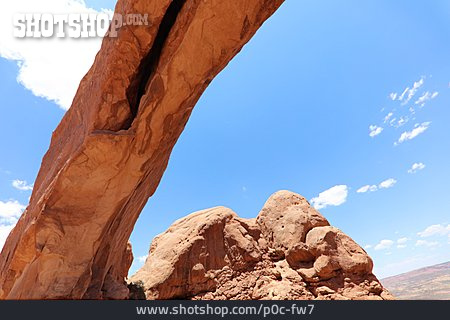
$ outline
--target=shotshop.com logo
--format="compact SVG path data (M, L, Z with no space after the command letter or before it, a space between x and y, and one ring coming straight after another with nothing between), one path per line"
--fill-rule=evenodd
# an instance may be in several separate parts
M58 38L82 38L107 37L117 37L119 29L125 26L132 25L143 25L147 26L150 25L148 14L125 14L127 15L118 14L110 15L106 13L57 14L39 13L26 13L22 14L16 14L13 16L14 32L14 37L21 38L51 38L55 36Z

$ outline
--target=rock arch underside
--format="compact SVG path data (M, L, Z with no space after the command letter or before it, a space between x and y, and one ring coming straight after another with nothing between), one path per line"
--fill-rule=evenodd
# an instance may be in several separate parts
M81 82L72 105L53 134L50 146L43 159L28 207L7 239L0 257L0 299L123 299L129 292L124 282L132 260L132 255L128 240L138 216L149 198L154 193L167 166L171 151L183 130L196 103L211 81L243 47L261 26L282 4L283 0L119 0L114 11L119 14L148 14L149 25L121 27L116 38L105 38L92 66Z
M7 239L0 256L0 299L126 299L132 297L134 284L128 285L125 280L133 258L128 240L138 217L149 197L153 195L167 166L172 149L183 130L197 101L213 79L245 45L262 25L285 0L119 0L114 11L119 14L148 14L149 25L121 27L116 38L106 36L91 68L81 82L72 105L53 134L50 146L43 159L28 206ZM334 228L299 195L283 192L270 198L256 220L241 219L229 209L217 208L191 215L173 225L181 227L173 239L163 235L155 239L145 266L131 280L140 280L145 298L240 298L228 292L240 278L250 283L243 291L241 299L277 297L276 286L262 284L256 280L281 280L280 289L291 285L297 294L278 292L278 298L316 298L323 295L329 298L344 298L349 291L352 298L391 298L372 273L372 261L365 251L340 231ZM191 238L199 241L168 254L163 244L190 242ZM296 240L290 244L290 233L280 229L280 223L289 225ZM167 266L159 280L151 275L162 266ZM219 258L207 252L207 248L224 253ZM211 273L219 277L217 282L211 281ZM182 265L189 265L189 270L181 270Z

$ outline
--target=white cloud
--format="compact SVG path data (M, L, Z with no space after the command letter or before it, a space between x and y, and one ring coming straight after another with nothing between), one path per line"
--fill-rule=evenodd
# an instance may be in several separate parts
M426 165L420 162L421 163L414 163L410 169L409 168L408 173L413 174L417 172L418 171L423 170L426 166Z
M137 260L142 264L145 263L145 262L148 257L148 255L143 255L145 256L139 256Z
M391 112L387 114L384 119L384 123L387 123L393 115L393 112Z
M14 227L16 225L1 225L0 223L0 251L1 251L8 236L11 231Z
M404 97L407 92L407 96L406 98L403 102L402 105L406 105L415 95L419 89L423 86L424 82L424 78L423 77L418 81L414 82L413 87L411 88L408 87L404 92L402 95L402 99L398 99L402 101Z
M393 187L397 182L395 179L391 178L381 182L378 186L376 185L366 185L362 187L360 187L357 191L357 193L361 193L374 192L379 190L380 189L385 189Z
M378 135L383 131L383 128L375 125L370 125L369 128L369 136L373 138Z
M400 237L397 241L397 248L402 249L407 247L406 243L410 240L409 238L405 237L401 238Z
M376 185L366 185L362 187L357 190L357 194L358 193L375 192L376 190L377 192L378 188Z
M5 241L10 232L14 227L26 206L21 204L15 200L10 200L6 202L0 201L0 252L3 247Z
M398 128L404 125L409 121L409 117L405 116L402 116L397 122L395 126L396 127Z
M15 219L19 218L21 214L26 207L26 206L19 203L18 201L14 200L10 200L6 202L0 201L0 220L3 219Z
M79 13L96 13L96 10L88 8L83 0L16 0L3 2L0 12L0 57L17 62L19 69L17 80L21 84L35 95L57 103L62 108L67 110L70 106L80 81L92 64L101 44L101 38L74 39L70 38L58 38L34 39L28 38L22 39L13 37L13 27L12 18L15 13L37 13L41 12L58 14Z
M319 196L311 199L311 203L316 209L320 209L325 208L328 206L338 206L346 202L348 194L348 187L345 185L337 185L329 189L320 193Z
M364 249L368 250L366 249L371 249L372 247L372 245L368 244L364 246Z
M409 90L411 88L407 87L404 91L398 98L399 101L402 101L404 98L406 94Z
M418 247L428 247L430 248L435 247L439 245L439 243L435 241L419 240L417 240L415 245Z
M441 236L450 235L450 224L444 225L446 224L436 224L434 225L429 226L424 230L418 233L418 235L423 238L427 237L436 236Z
M378 189L385 189L393 187L397 182L395 179L391 178L389 179L388 179L380 183L378 187L380 188Z
M22 180L19 180L17 179L12 181L12 186L17 189L23 191L29 191L33 189L33 185L28 184L26 181Z
M394 243L394 241L386 239L385 240L381 240L375 247L375 250L385 250L391 248Z
M398 95L397 93L390 93L390 95L389 96L392 101L395 101Z
M391 126L395 126L395 123L397 119L395 116L394 118L393 118L389 121L389 125Z
M402 133L398 141L398 145L400 143L406 142L405 141L414 139L416 137L426 131L429 127L431 123L432 122L425 122L421 124L416 124L414 129L410 131L406 131Z
M421 107L425 106L426 102L435 98L439 95L439 92L429 93L431 92L427 91L415 101L416 106L417 105L420 105Z

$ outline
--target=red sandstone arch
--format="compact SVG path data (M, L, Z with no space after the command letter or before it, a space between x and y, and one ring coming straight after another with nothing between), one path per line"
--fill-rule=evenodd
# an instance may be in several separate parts
M0 256L0 299L73 299L126 298L127 292L124 280L131 262L131 250L126 243L136 221L147 200L155 191L166 167L172 149L183 129L198 99L212 80L250 39L262 24L282 4L284 0L133 0L118 0L115 13L148 13L151 26L122 27L117 38L105 38L92 67L81 83L72 105L53 134L50 147L43 160L29 205L7 240Z

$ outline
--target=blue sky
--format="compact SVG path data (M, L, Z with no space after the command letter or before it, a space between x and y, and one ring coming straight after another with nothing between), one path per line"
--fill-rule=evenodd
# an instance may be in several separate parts
M450 183L450 1L425 1L287 0L277 13L267 22L244 49L212 83L198 103L186 128L174 150L167 170L157 191L141 214L131 238L135 257L132 272L140 266L154 236L164 231L173 221L194 211L218 205L228 206L242 217L255 217L268 197L277 190L286 189L300 193L315 204L331 223L348 234L367 250L374 260L376 275L383 277L450 260L450 199L448 195ZM0 93L2 100L0 107L0 232L7 233L28 200L30 190L53 131L64 114L64 107L51 101L71 97L80 78L74 77L55 85L54 80L76 73L83 74L92 62L99 40L70 40L71 46L87 46L90 50L72 50L48 60L35 58L36 52L54 54L62 45L52 40L41 40L19 45L0 32ZM87 7L113 9L114 1L87 1ZM43 75L34 64L48 67ZM71 1L76 0L67 0L59 2L69 6Z

